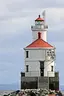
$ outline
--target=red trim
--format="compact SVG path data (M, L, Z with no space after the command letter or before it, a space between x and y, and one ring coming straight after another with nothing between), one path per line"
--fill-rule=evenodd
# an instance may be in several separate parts
M38 32L38 39L41 39L41 34L42 33Z

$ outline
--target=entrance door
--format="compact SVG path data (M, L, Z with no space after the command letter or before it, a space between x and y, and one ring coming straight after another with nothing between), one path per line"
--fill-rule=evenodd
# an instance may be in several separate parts
M40 76L44 76L44 61L40 61Z

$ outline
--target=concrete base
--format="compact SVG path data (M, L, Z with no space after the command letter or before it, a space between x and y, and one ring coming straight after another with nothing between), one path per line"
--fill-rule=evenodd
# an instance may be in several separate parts
M41 77L43 76L39 77L25 77L24 73L21 73L21 89L36 89L40 88L41 90L41 88L46 89L59 90L59 75L58 74L60 73L56 72L55 75L55 77Z

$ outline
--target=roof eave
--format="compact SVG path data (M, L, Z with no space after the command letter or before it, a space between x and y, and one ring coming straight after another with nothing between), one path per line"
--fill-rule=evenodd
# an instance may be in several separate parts
M37 21L45 21L43 20L34 20Z
M45 50L46 49L57 49L54 47L42 47L44 48L38 47L25 47L24 50L30 50L41 49Z

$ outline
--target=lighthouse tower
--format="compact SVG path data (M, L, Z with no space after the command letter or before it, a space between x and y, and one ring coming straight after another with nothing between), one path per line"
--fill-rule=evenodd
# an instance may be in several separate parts
M47 41L47 30L48 28L46 24L45 26L45 22L44 18L42 18L41 19L40 14L37 19L35 21L35 26L31 26L32 34L33 41L36 41L34 40L38 39L38 32L42 33L41 34L41 38L45 41Z
M27 88L30 89L39 88L54 89L59 89L59 79L58 72L55 72L55 55L56 57L55 51L55 47L51 45L47 42L47 32L48 26L44 23L46 23L44 18L41 18L40 14L37 19L35 21L35 25L33 26L31 26L32 34L32 39L33 37L32 43L25 47L24 50L24 54L25 58L24 60L25 64L25 68L24 72L21 72L21 88L23 89Z

